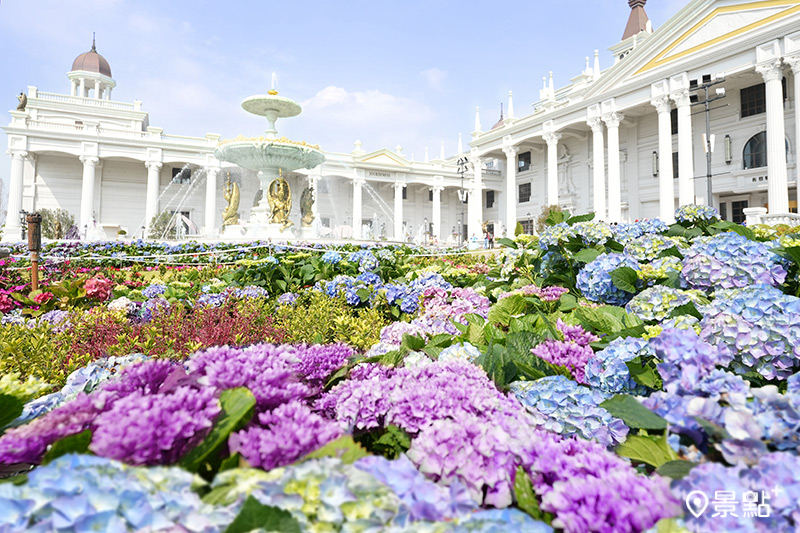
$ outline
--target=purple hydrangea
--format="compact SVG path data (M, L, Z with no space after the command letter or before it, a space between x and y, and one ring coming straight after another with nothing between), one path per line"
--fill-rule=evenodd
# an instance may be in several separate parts
M762 284L777 286L784 282L787 272L778 256L771 252L765 244L750 240L736 233L730 232L706 237L696 238L690 248L684 252L682 277L691 287L707 291L745 287L755 284Z
M779 289L762 285L740 289L717 291L715 299L708 305L700 307L703 314L701 337L708 342L729 349L735 358L731 365L734 370L741 373L755 371L768 379L784 379L793 373L800 359L800 298L783 294Z
M150 299L155 298L165 293L167 289L166 285L160 284L152 284L142 290L142 293L145 298Z
M299 297L298 293L289 292L281 295L277 298L277 302L278 306L283 305L293 306L296 302Z
M336 370L345 366L354 354L353 349L343 344L334 344L330 345L315 345L298 347L296 353L298 361L292 365L293 370L308 382L316 386L321 386L327 377Z
M628 393L641 394L646 394L647 389L635 382L631 375L626 363L638 357L646 358L655 356L653 349L646 340L634 337L620 338L611 341L605 349L592 355L585 366L585 378L589 385L610 394Z
M594 354L590 344L600 339L591 333L586 331L579 325L571 326L558 319L557 326L564 336L564 340L548 339L538 345L531 350L532 354L552 364L563 366L569 369L572 375L578 383L586 384L584 373L585 366L589 359Z
M240 453L250 465L267 470L293 463L298 459L339 437L342 433L341 426L314 413L305 405L297 401L291 401L281 405L272 411L258 414L259 425L253 425L232 435L229 439L231 453Z

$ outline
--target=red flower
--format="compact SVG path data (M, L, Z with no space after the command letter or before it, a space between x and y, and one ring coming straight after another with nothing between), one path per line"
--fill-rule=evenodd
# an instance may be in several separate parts
M52 299L54 295L50 292L45 292L38 294L32 298L34 302L35 302L40 305L45 303Z
M109 299L111 295L111 281L102 276L89 279L85 282L84 287L89 298L104 301Z

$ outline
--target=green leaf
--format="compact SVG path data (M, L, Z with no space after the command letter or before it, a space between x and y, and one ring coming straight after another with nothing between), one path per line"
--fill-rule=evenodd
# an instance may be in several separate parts
M515 249L517 248L517 243L511 239L507 238L500 238L495 240L498 244L506 246L510 248Z
M684 257L683 255L675 245L669 248L662 251L658 254L658 257L661 258L670 256L675 257L682 260Z
M411 443L411 438L407 432L396 426L390 425L383 428L376 429L361 434L354 437L355 442L371 453L383 456L389 459L395 459L410 449Z
M586 328L605 335L611 334L626 329L624 324L611 312L607 308L608 306L598 308L578 307L573 312L577 320Z
M524 467L520 466L516 469L514 484L514 491L518 508L530 515L534 519L546 522L549 525L552 521L554 515L541 511L537 496L533 490L531 481Z
M697 464L686 460L672 460L674 461L669 461L661 465L656 471L658 474L675 479L681 479L687 475Z
M508 380L510 374L516 374L516 368L513 363L507 355L506 348L500 345L493 345L480 356L476 359L476 363L482 367L486 372L489 378L493 380L498 388L502 390L506 387Z
M676 460L677 456L667 442L666 435L656 438L644 435L628 436L626 441L617 446L615 450L618 455L632 459L634 461L647 464L657 468L669 461Z
M88 429L80 433L68 436L58 440L51 446L43 457L42 464L46 465L57 458L70 453L75 453L82 454L87 452L92 439L92 431Z
M251 495L246 500L241 510L234 520L226 529L224 533L247 533L254 530L277 531L284 533L300 533L301 529L299 524L289 511L273 506L264 505Z
M637 293L637 288L636 286L639 280L637 273L633 268L626 266L622 266L610 272L611 280L615 287L623 291L631 293Z
M630 428L638 428L652 430L665 430L667 427L667 421L644 406L632 396L624 394L620 394L600 403L600 407L604 408L613 416L622 419Z
M223 391L220 396L221 411L210 433L193 449L181 459L180 464L191 472L197 472L226 442L231 433L241 428L252 418L256 400L252 393L247 388L242 387Z
M402 340L401 346L406 348L411 351L420 351L425 347L426 343L424 338L420 336L412 335L404 332Z
M515 294L502 299L491 307L488 314L488 322L495 324L500 324L504 326L508 326L511 317L522 314L525 310L528 304L523 295Z
M655 390L661 390L663 384L662 379L654 361L650 360L643 363L641 357L638 357L626 362L628 368L632 378L639 384Z
M568 218L566 221L568 225L572 225L579 222L587 222L593 220L595 217L595 213L586 213L588 214L578 215Z
M579 262L588 264L597 258L602 253L596 249L592 248L584 248L573 256L574 260Z
M745 237L750 240L754 241L758 240L755 234L751 229L736 223L729 221L720 221L711 225L711 227L721 232L734 232Z
M13 421L22 414L24 407L24 402L15 396L4 394L0 394L0 429L1 429Z
M689 315L701 320L705 317L701 314L698 310L696 306L693 302L689 302L676 308L670 313L670 317L675 317L683 315Z
M699 424L708 435L710 440L713 442L718 442L724 440L731 439L731 436L725 428L700 417L693 417L695 421Z
M578 303L577 298L573 295L568 293L561 296L559 300L559 304L558 311L563 312L567 312L572 310L578 307Z
M357 460L370 454L356 442L351 435L345 435L312 452L303 458L303 460L310 459L316 459L326 457L332 457L339 458L344 464L351 464Z
M365 288L361 288L361 289L356 290L356 294L359 298L362 303L368 301L370 296L370 290Z

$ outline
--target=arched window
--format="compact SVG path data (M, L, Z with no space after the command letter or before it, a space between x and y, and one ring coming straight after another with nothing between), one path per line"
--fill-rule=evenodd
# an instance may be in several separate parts
M767 166L767 133L762 131L750 138L744 146L743 155L743 168L746 169L758 168ZM789 150L788 138L785 142L785 148L788 162Z
M743 157L743 168L747 169L763 167L767 167L767 139L766 132L762 131L750 138L744 146Z

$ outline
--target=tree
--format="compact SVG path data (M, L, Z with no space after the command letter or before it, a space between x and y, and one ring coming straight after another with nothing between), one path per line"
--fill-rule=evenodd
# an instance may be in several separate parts
M152 218L149 228L148 238L155 239L169 238L171 235L177 238L176 231L177 216L170 212L164 211Z
M536 229L538 233L543 232L546 227L552 225L565 221L569 216L569 212L563 210L557 205L543 206L541 215L537 218L536 225Z

